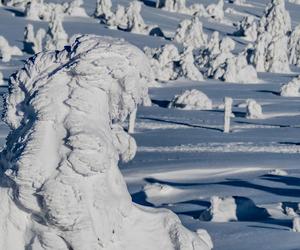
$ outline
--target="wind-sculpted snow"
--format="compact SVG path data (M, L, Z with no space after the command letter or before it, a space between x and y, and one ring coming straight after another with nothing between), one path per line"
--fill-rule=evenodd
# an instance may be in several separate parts
M147 96L147 85L151 68L145 55L135 47L121 40L90 35L78 37L73 44L63 50L40 53L27 61L24 67L11 78L9 93L6 99L4 119L11 129L5 148L1 153L0 184L0 249L11 250L22 250L26 249L37 250L45 249L49 250L144 249L211 249L212 245L208 235L201 230L196 233L190 232L182 226L177 216L167 210L158 210L138 206L132 203L124 181L117 166L120 154L123 160L129 160L134 156L136 148L134 140L119 126L127 117Z
M7 40L2 36L0 36L0 58L2 58L2 61L5 62L9 62L11 60L12 56L21 56L23 54L21 50L18 47L14 46L10 46Z

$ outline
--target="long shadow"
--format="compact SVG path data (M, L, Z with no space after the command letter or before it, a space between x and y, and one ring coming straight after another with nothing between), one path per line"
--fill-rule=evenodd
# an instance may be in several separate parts
M262 191L281 196L294 197L299 197L300 199L300 189L286 188L282 188L272 187L256 184L250 182L237 179L228 179L225 181L220 182L198 183L179 183L160 180L153 178L145 178L145 181L152 183L157 183L164 184L177 187L201 186L208 185L221 185L228 186L245 188L254 189Z
M170 103L170 101L166 100L151 100L153 104L158 105L160 107L164 108L168 108L168 107Z
M271 175L267 174L260 177L261 179L279 183L283 183L290 186L296 186L300 187L300 178L288 176L281 176Z
M146 206L153 207L154 205L146 200L147 196L146 196L145 192L141 191L136 193L135 193L131 195L132 199L133 202L141 205Z
M288 125L272 124L269 124L257 122L256 123L244 121L236 121L236 123L242 124L255 125L270 126L284 128L289 128L292 126Z
M5 10L11 12L17 17L24 17L25 15L23 12L18 10L14 9L5 8Z
M157 118L143 117L139 117L139 119L144 120L156 121L160 122L173 124L180 125L188 126L188 127L204 129L216 131L221 132L223 132L223 130L218 128L208 127L209 126L196 125L183 122L174 121L168 120Z
M255 92L262 93L268 93L278 96L280 96L279 92L268 90L258 90Z
M156 2L155 1L147 0L141 0L139 1L143 2L146 6L153 7L155 8L156 6Z

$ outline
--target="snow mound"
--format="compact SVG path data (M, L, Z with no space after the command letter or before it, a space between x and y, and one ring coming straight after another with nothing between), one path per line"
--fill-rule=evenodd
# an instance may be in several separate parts
M23 69L19 70L11 79L9 93L6 99L4 119L11 129L5 148L1 154L1 163L0 175L2 184L0 190L0 249L13 250L22 250L26 248L34 250L47 249L51 250L114 249L167 249L202 250L211 249L212 244L203 230L198 234L190 231L183 227L178 217L169 210L148 208L133 204L124 180L117 166L120 152L134 152L134 148L126 150L116 143L114 138L120 131L112 126L122 123L147 94L147 84L151 68L145 55L137 48L123 41L110 38L90 35L77 38L73 44L61 51L41 52L26 62ZM128 140L127 134L124 139Z
M262 208L256 206L254 202L248 198L242 197L221 197L215 196L211 198L211 205L208 209L201 213L199 220L218 222L242 221L248 221L267 218L269 215L266 209Z
M280 169L272 169L274 170L270 170L268 173L269 175L282 176L287 176L288 175L287 171Z
M249 99L246 101L247 105L246 110L247 108L246 117L248 119L259 119L263 118L262 109L261 105L257 103L254 99Z
M280 93L281 96L288 97L299 97L300 95L299 91L300 87L300 76L297 77L293 79L289 82L281 86Z
M211 110L212 108L212 101L202 92L198 90L194 89L190 90L187 90L181 94L180 95L176 95L171 101L169 105L169 108L177 108L189 110Z
M7 40L2 36L0 36L0 57L1 57L3 62L8 62L10 61L12 56L20 56L24 54L22 52L18 47L14 46L10 46Z

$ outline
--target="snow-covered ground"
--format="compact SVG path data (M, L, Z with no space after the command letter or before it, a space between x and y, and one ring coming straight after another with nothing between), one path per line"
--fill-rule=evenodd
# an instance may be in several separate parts
M170 209L178 215L185 226L193 231L205 228L213 240L215 250L251 250L256 249L285 250L300 249L300 238L298 233L293 231L293 219L300 211L300 97L284 97L280 95L281 85L289 82L300 73L300 69L292 66L292 72L284 74L272 73L257 73L261 82L254 84L230 83L211 79L198 82L181 78L161 84L161 87L150 88L149 92L153 105L149 107L138 107L134 137L138 145L136 157L129 162L119 164L134 202L145 206ZM156 48L168 43L173 43L168 37L173 36L179 23L190 16L155 8L155 0L144 0L141 13L147 25L158 25L167 38L142 35L107 28L92 17L66 17L62 24L70 37L76 33L105 35L124 39L142 49L146 47ZM214 31L218 31L221 37L228 36L235 41L234 53L241 52L248 43L245 39L231 35L237 29L230 23L242 20L246 13L258 18L262 15L268 0L247 0L248 5L237 5L225 2L225 8L234 8L235 12L225 13L225 22L221 23L206 17L199 17L205 33L210 36ZM35 31L39 28L47 28L47 22L27 20L17 8L1 6L0 11L0 35L4 36L11 45L23 48L24 32L25 26L30 23L34 25ZM212 110L201 110L170 108L169 104L175 96L193 88L206 94L212 102ZM0 87L1 94L7 93L7 84L9 76L24 65L24 60L30 56L24 52L23 56L13 56L10 62L0 62L0 70L3 74L4 86ZM223 133L223 102L225 97L233 98L231 125L231 133ZM257 119L247 119L247 99L254 99L262 108L262 115ZM300 23L300 6L286 1L286 6L291 16L293 28ZM2 121L0 127L0 145L4 146L9 129ZM85 0L83 6L88 14L92 16L97 1ZM218 1L202 0L187 1L187 5L198 2L206 5ZM117 4L127 5L131 0L112 1L115 8ZM176 44L181 51L181 45Z

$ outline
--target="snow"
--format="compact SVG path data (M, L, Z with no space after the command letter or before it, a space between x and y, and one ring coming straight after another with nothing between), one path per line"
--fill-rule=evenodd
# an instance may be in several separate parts
M176 249L178 241L177 232L190 243L199 235L208 248L219 250L238 250L269 249L276 250L299 249L300 239L295 232L298 224L300 196L299 185L299 162L300 158L299 133L300 115L297 79L300 72L298 64L298 33L300 5L286 1L284 9L288 12L291 21L289 26L280 1L264 0L224 1L222 20L209 16L206 10L207 6L217 4L219 0L189 0L185 2L186 9L178 11L167 11L154 0L139 1L142 5L139 14L143 22L143 27L159 27L164 36L149 36L149 32L133 33L128 29L126 12L132 0L111 1L108 7L114 17L95 17L96 0L85 0L81 6L89 16L81 17L70 16L66 11L64 1L48 0L43 3L45 10L38 20L32 20L24 16L27 0L2 1L0 9L0 34L7 40L10 47L15 46L23 50L23 55L11 57L10 62L0 62L4 83L0 88L1 95L7 95L10 76L24 68L24 62L34 53L23 49L26 42L35 41L39 29L48 30L50 16L55 5L62 10L61 24L68 39L62 45L69 54L78 34L92 34L120 38L146 52L151 60L149 64L146 58L138 62L134 68L147 65L143 80L137 82L149 87L149 93L143 90L138 106L135 102L119 121L119 110L133 98L131 94L119 100L112 108L115 114L113 119L103 117L105 99L94 90L90 99L81 92L70 95L81 102L76 111L86 110L80 117L80 123L75 120L67 120L69 127L82 123L84 133L93 130L91 140L82 139L82 134L76 134L76 141L85 142L79 159L90 161L90 147L97 147L97 133L102 138L109 138L110 146L103 146L99 152L113 151L119 162L115 158L95 157L96 164L89 165L85 163L76 168L77 172L84 172L88 176L75 178L69 174L75 172L71 166L69 172L60 173L58 165L61 157L65 157L72 149L63 138L66 132L60 123L46 128L45 121L33 124L34 112L32 106L47 102L45 109L51 113L38 113L44 119L63 119L58 110L66 114L63 108L69 105L61 100L69 98L69 88L76 86L68 80L77 78L79 71L73 71L74 64L63 65L57 73L57 66L48 63L46 59L39 64L48 69L34 75L35 82L21 81L20 88L24 91L30 86L36 86L30 93L42 98L39 102L25 102L18 109L18 118L27 113L23 129L16 131L0 120L0 147L5 148L6 136L13 131L22 136L8 137L9 147L18 150L9 150L9 156L26 164L28 171L16 171L21 163L6 165L1 157L0 178L0 224L7 222L7 232L3 234L4 227L0 227L0 242L9 250L24 249L24 245L32 244L34 249L66 249L66 240L73 235L65 228L74 218L73 214L87 214L81 211L94 211L94 205L86 206L86 201L93 201L99 212L92 212L77 221L77 225L84 221L84 237L79 236L82 231L76 229L76 240L82 244L93 243L94 233L90 233L90 217L95 223L95 232L103 232L100 238L103 244L112 234L110 230L116 229L113 238L117 249ZM183 20L192 20L195 14L201 23L203 34L207 35L207 43L199 48L184 45L173 40L177 28ZM193 88L206 94L213 104L211 110L167 108L175 96ZM232 206L218 206L218 215L224 222L198 219L212 207L211 198L216 196L220 202L227 199ZM260 119L247 119L247 99L254 99L263 109ZM224 97L231 97L233 101L230 117L230 133L224 133ZM85 76L96 86L111 82L99 73L100 67L89 67L95 78L90 78L80 70L80 79ZM35 179L28 184L30 190L39 189L33 194L20 189L22 204L18 201L19 193L12 187L34 174ZM261 38L262 58L262 71L253 61L253 54L258 47L255 34L265 33ZM89 167L104 165L113 167L112 172L103 172L96 174L103 177L101 181L88 171ZM41 196L47 196L47 205L55 203L58 210L47 212L56 216L46 216L38 211L44 206ZM132 212L124 220L123 232L117 223L126 212L116 215L116 208L121 203ZM241 72L240 62L247 66L255 66L258 85L248 79L249 70ZM126 84L121 83L114 93L118 96L125 91L127 84L137 86L130 76ZM294 80L295 84L287 88L293 96L281 96L283 86ZM278 13L271 11L266 19L266 6L273 2ZM24 40L25 27L30 23L34 32ZM116 188L113 170L118 172L122 189ZM224 79L228 61L232 63L229 76L234 80ZM135 117L134 133L128 134L130 119ZM112 61L111 57L102 65L118 65L120 60ZM221 51L221 42L226 38L228 46L226 52ZM25 159L24 151L31 152L25 156L44 160L40 162ZM242 28L243 18L245 34L249 30L249 35L234 33ZM80 198L80 205L73 203L73 193ZM90 120L85 118L97 105L97 109ZM43 137L36 148L30 141ZM46 39L40 39L42 51L44 55ZM47 82L43 91L39 87L43 77ZM56 237L62 231L69 234L67 238ZM54 57L54 61L59 65L63 57ZM50 181L41 190L44 177ZM67 75L60 83L58 73ZM71 212L63 217L64 206ZM64 189L66 183L77 189ZM38 204L32 203L32 197L38 197ZM52 106L58 98L61 102L59 106ZM266 20L265 26L260 26L260 19ZM86 89L79 80L78 89ZM69 177L61 185L62 175ZM162 47L170 46L161 56ZM63 223L59 230L55 223ZM35 62L39 55L29 60ZM71 162L78 162L72 155ZM22 203L31 208L25 210ZM99 145L108 140L101 139ZM1 111L6 108L0 103ZM88 249L79 245L78 249ZM32 71L26 71L29 76Z
M208 110L212 109L212 101L202 92L195 89L191 89L193 90L187 90L183 93L179 95L176 95L171 101L169 105L169 108L179 108L189 110Z

